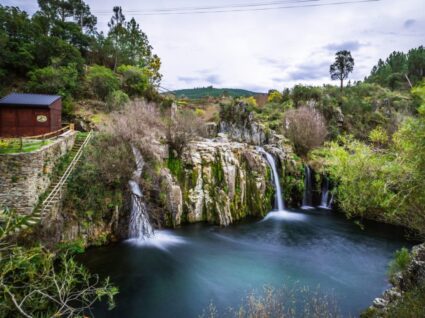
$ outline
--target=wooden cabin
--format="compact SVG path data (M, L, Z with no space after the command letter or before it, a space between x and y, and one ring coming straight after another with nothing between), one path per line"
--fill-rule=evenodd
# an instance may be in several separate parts
M61 117L62 107L61 97L56 95L28 94L13 93L0 100L0 137L24 137L40 135L56 131L61 129L62 123Z

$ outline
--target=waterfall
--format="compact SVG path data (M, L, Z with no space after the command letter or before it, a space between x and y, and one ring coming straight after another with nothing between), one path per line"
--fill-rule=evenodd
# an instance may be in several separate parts
M304 185L305 185L303 198L302 205L301 209L312 209L312 185L311 170L309 166L305 164L305 176Z
M266 152L263 148L259 147L260 148L257 148L260 153L264 155L270 166L272 170L272 181L274 182L275 192L275 205L277 206L277 210L280 211L284 211L284 204L282 196L282 193L280 185L279 176L277 171L276 164L274 158L270 153Z
M322 184L322 188L321 203L319 207L323 209L332 209L333 195L332 193L330 197L329 194L329 180L324 175L324 179Z
M153 235L153 229L150 223L146 205L143 201L143 195L139 185L138 181L141 176L143 170L144 162L143 158L140 152L136 147L132 146L133 153L136 163L136 169L133 174L133 179L129 181L129 185L131 189L132 194L131 203L131 212L129 228L129 238L143 239L147 238Z

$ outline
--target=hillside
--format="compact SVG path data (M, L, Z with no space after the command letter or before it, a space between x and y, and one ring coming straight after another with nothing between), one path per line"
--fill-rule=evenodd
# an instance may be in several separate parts
M254 96L258 93L242 89L222 88L215 88L210 86L210 87L195 88L191 89L186 89L176 90L172 92L177 97L185 97L191 99L196 99L204 97L220 97L224 95L232 97L245 97Z

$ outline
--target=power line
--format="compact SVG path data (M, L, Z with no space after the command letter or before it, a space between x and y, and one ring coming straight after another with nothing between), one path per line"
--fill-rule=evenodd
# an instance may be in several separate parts
M283 0L279 1L267 2L256 3L236 4L222 5L218 6L190 7L170 8L160 9L146 10L146 13L150 13L180 11L187 11L210 10L215 9L236 8L240 8L255 7L266 6L277 5L285 3L294 3L313 2L317 2L322 0ZM141 12L141 10L126 10L125 13ZM98 11L95 13L110 13L110 11Z
M173 15L188 15L218 13L241 12L267 11L274 10L294 9L299 8L323 7L326 6L337 6L351 4L363 3L378 2L382 0L354 0L352 1L345 1L326 3L308 4L285 6L279 6L260 8L241 8L235 9L227 8L216 10L211 10L197 11L195 8L195 11L184 11L166 12L144 11L136 10L132 11L132 15L139 16L150 16ZM303 2L311 2L317 0L307 0ZM98 15L106 14L102 13Z

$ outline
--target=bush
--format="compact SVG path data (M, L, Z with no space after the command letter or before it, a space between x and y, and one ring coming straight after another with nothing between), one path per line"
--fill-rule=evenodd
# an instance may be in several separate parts
M107 96L113 93L114 91L119 89L120 82L116 75L110 69L103 66L95 65L90 67L86 75L86 80L87 90L97 97L104 101L106 100Z
M273 90L269 92L267 102L270 103L282 103L283 101L283 94L276 90Z
M172 116L168 126L167 137L167 141L169 145L171 150L176 152L175 157L180 157L188 143L194 138L206 135L205 125L202 119L197 116L193 111L189 110L184 110L178 111Z
M130 96L143 96L149 85L149 78L146 71L142 68L134 66L128 65L122 65L117 69L117 73L121 75L121 86L124 91Z
M125 104L129 102L129 97L127 94L120 90L116 90L109 94L106 101L108 111L118 110L122 109Z
M310 100L314 100L318 101L320 100L322 95L321 90L319 87L296 85L292 90L291 94L292 98L293 101L296 107L301 106L301 102L309 101Z
M396 274L401 272L405 270L409 264L411 260L410 254L408 249L407 248L403 248L395 252L394 256L394 260L390 262L388 270L388 274L390 278L390 280L392 280Z
M51 94L55 94L60 95L63 97L70 97L75 91L77 86L78 74L74 64L69 65L61 67L55 67L51 66L31 71L28 75L30 79L27 85L28 90L34 93Z
M327 131L325 121L322 115L317 110L304 106L297 109L288 110L285 114L283 123L286 136L293 142L296 151L299 155L304 156L311 150L322 145L327 135Z

